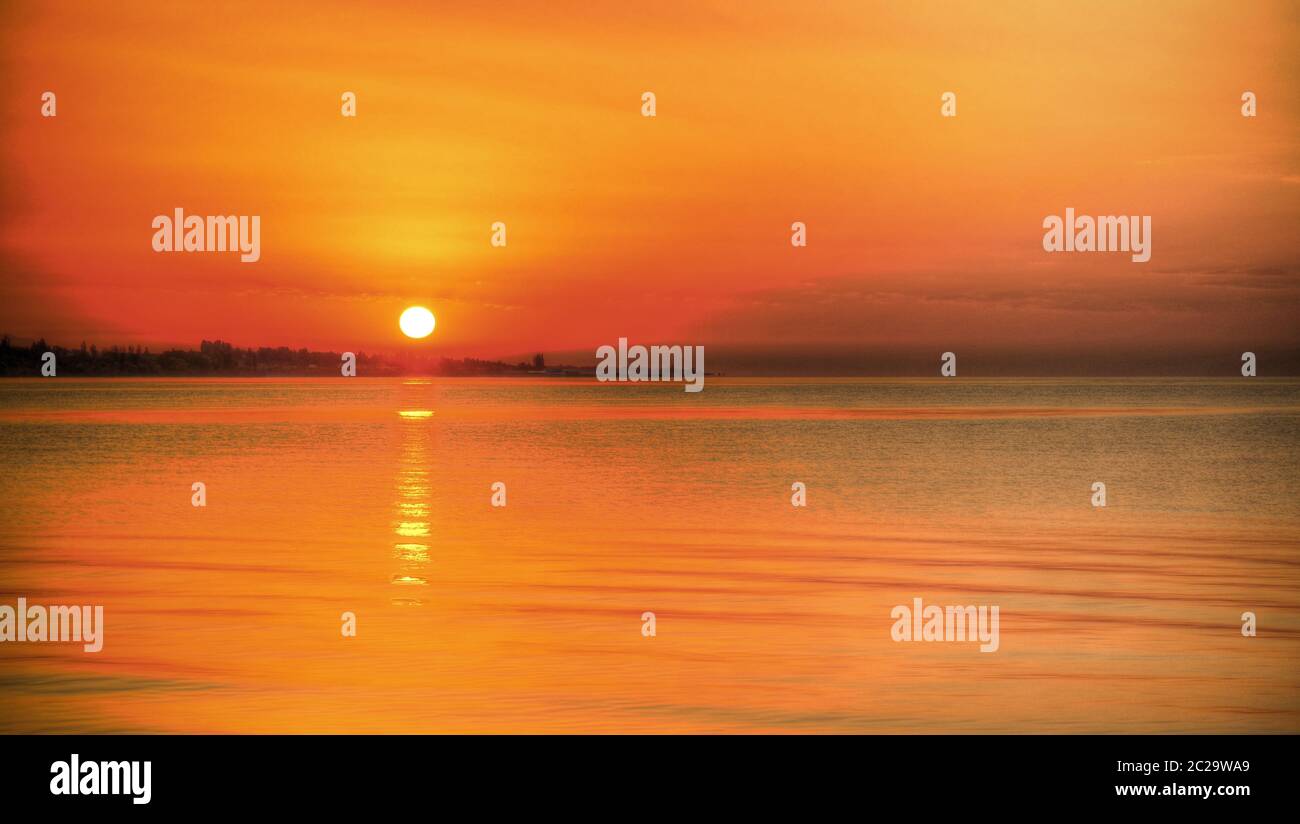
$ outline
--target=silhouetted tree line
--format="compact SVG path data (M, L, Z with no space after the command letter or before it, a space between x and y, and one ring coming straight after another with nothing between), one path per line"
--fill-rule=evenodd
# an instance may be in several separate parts
M171 349L155 353L143 346L110 347L102 350L83 341L79 349L50 345L42 338L27 346L14 346L8 334L0 338L0 376L40 376L42 354L52 351L56 357L57 374L61 376L291 376L340 375L342 352L317 352L286 347L238 348L227 342L202 340L198 350ZM425 375L468 376L521 374L544 368L542 354L536 355L532 363L522 362L515 364L469 358L457 359L413 355L385 356L357 352L357 375L365 376Z

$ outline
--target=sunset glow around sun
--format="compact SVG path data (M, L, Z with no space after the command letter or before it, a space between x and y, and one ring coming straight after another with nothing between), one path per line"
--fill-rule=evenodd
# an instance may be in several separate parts
M430 335L435 327L435 317L428 309L421 306L413 306L406 309L400 317L399 324L401 331L407 336L414 339L424 338Z

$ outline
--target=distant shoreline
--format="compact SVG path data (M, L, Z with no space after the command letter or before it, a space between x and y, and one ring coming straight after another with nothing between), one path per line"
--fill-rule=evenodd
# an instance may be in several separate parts
M48 344L42 339L16 346L7 335L0 337L0 378L42 377L42 357L47 353L55 354L56 377L105 378L297 378L341 377L342 353L280 347L239 348L221 341L202 341L198 349L168 349L157 353L144 346L114 346L104 349L84 343L75 348ZM440 357L410 353L372 355L362 351L355 352L356 376L396 378L444 377L595 378L597 365L547 364L540 352L529 361L510 363L499 360ZM1022 363L1009 362L995 354L980 363L980 372L962 370L960 376L943 380L1073 379L1246 379L1236 373L1234 359L1216 354L1197 358L1195 364L1169 364L1166 372L1160 363L1127 364L1139 371L1110 373L1087 370L1052 374L1029 369ZM940 379L936 359L933 372L922 372L918 358L904 353L862 357L862 371L856 371L841 358L823 360L809 356L809 371L777 371L789 366L789 357L773 363L731 364L734 368L705 372L705 377L812 379ZM1269 361L1277 369L1248 380L1297 379L1300 354L1288 350L1273 354Z
M54 354L55 375L78 377L302 377L341 376L341 369L348 357L354 360L356 375L374 377L595 377L595 366L548 365L540 352L532 360L513 363L478 359L404 355L373 355L363 352L323 352L285 347L239 348L222 341L202 341L198 349L170 349L153 353L148 346L114 346L104 349L84 343L75 348L48 344L43 338L24 346L15 346L6 334L0 341L0 377L40 377L49 352Z

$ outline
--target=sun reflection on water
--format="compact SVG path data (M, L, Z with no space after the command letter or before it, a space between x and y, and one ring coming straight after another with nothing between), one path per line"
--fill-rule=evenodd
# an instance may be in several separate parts
M430 498L432 490L428 467L430 458L432 431L428 424L433 415L433 410L416 408L398 411L399 415L407 425L403 427L402 444L396 476L394 534L401 540L393 544L393 555L399 570L391 577L391 585L399 587L428 586L427 569L431 561L430 545L432 508ZM421 600L405 597L393 597L393 605L421 606ZM404 386L425 387L429 381L407 381Z

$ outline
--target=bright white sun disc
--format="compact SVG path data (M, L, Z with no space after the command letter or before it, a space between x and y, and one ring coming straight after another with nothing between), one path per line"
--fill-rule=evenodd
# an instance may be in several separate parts
M435 319L433 314L426 308L419 306L414 306L405 310L400 317L399 324L401 331L407 336L413 338L423 338L432 333L435 327Z

